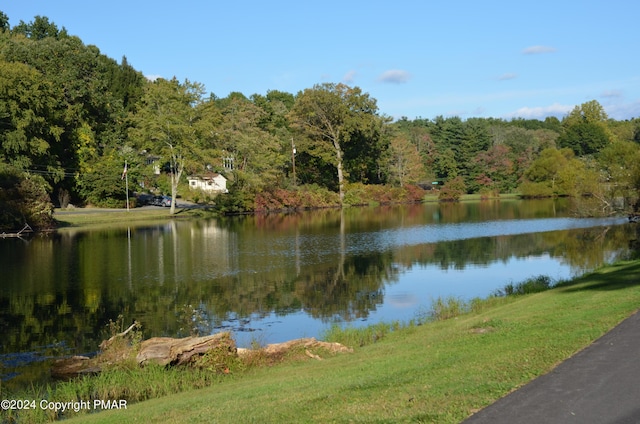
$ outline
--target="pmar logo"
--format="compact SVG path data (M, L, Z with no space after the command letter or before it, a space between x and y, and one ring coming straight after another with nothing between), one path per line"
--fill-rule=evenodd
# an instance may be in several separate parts
M93 404L94 409L127 409L127 400L99 400L95 399Z

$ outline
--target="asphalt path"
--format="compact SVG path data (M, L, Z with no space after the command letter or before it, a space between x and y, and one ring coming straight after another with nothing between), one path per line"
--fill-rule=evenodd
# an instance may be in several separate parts
M563 362L550 372L538 378L468 418L463 424L564 424L568 423L591 424L621 424L640 423L640 313L635 313L585 349Z

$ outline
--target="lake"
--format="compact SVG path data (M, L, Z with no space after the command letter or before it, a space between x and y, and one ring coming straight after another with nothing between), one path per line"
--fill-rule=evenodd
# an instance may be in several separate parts
M5 382L36 379L52 357L95 352L100 341L107 337L107 323L122 314L126 323L141 322L145 338L155 336L177 337L231 330L239 346L278 342L301 337L319 337L332 325L368 325L383 321L408 321L425 312L435 298L457 297L466 300L476 297L486 297L510 283L518 283L530 277L546 275L557 281L583 273L606 263L629 256L629 241L636 238L635 227L624 218L574 218L570 201L562 200L509 200L446 204L432 204L311 211L302 213L259 215L206 220L170 220L160 223L61 230L27 239L0 240L1 291L0 296L0 373Z

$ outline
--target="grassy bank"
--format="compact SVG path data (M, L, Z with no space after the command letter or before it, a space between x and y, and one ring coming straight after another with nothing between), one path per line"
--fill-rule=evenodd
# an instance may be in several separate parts
M475 307L474 311L451 319L401 328L372 338L376 342L355 347L353 354L324 355L324 360L293 361L270 367L259 367L236 371L217 377L211 386L134 404L129 402L126 410L114 410L76 417L67 422L193 422L242 423L359 422L422 422L455 423L549 370L602 335L637 309L640 302L640 262L629 262L607 267L551 290L535 294L497 298ZM132 390L154 390L158 380L130 382Z
M94 209L90 208L74 209L55 209L53 218L57 221L59 229L100 225L103 226L111 226L120 224L134 222L138 223L148 221L148 222L171 219L193 217L202 211L185 208L177 208L175 214L171 215L168 208L136 208L129 211L125 209Z
M521 199L520 195L515 193L503 193L495 197L479 194L463 194L460 198L460 202L470 201L493 200L517 200ZM423 202L429 203L440 202L438 194L431 192L427 192L423 198Z

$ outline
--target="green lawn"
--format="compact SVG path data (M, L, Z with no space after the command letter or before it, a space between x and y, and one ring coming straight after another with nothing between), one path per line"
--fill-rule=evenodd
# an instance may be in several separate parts
M168 208L135 208L128 211L125 209L101 209L83 208L81 209L72 209L68 210L58 209L54 210L54 218L58 223L59 229L82 227L110 227L126 225L134 221L138 224L147 221L154 221L179 218L189 218L202 211L182 208L177 208L175 214L171 215Z

